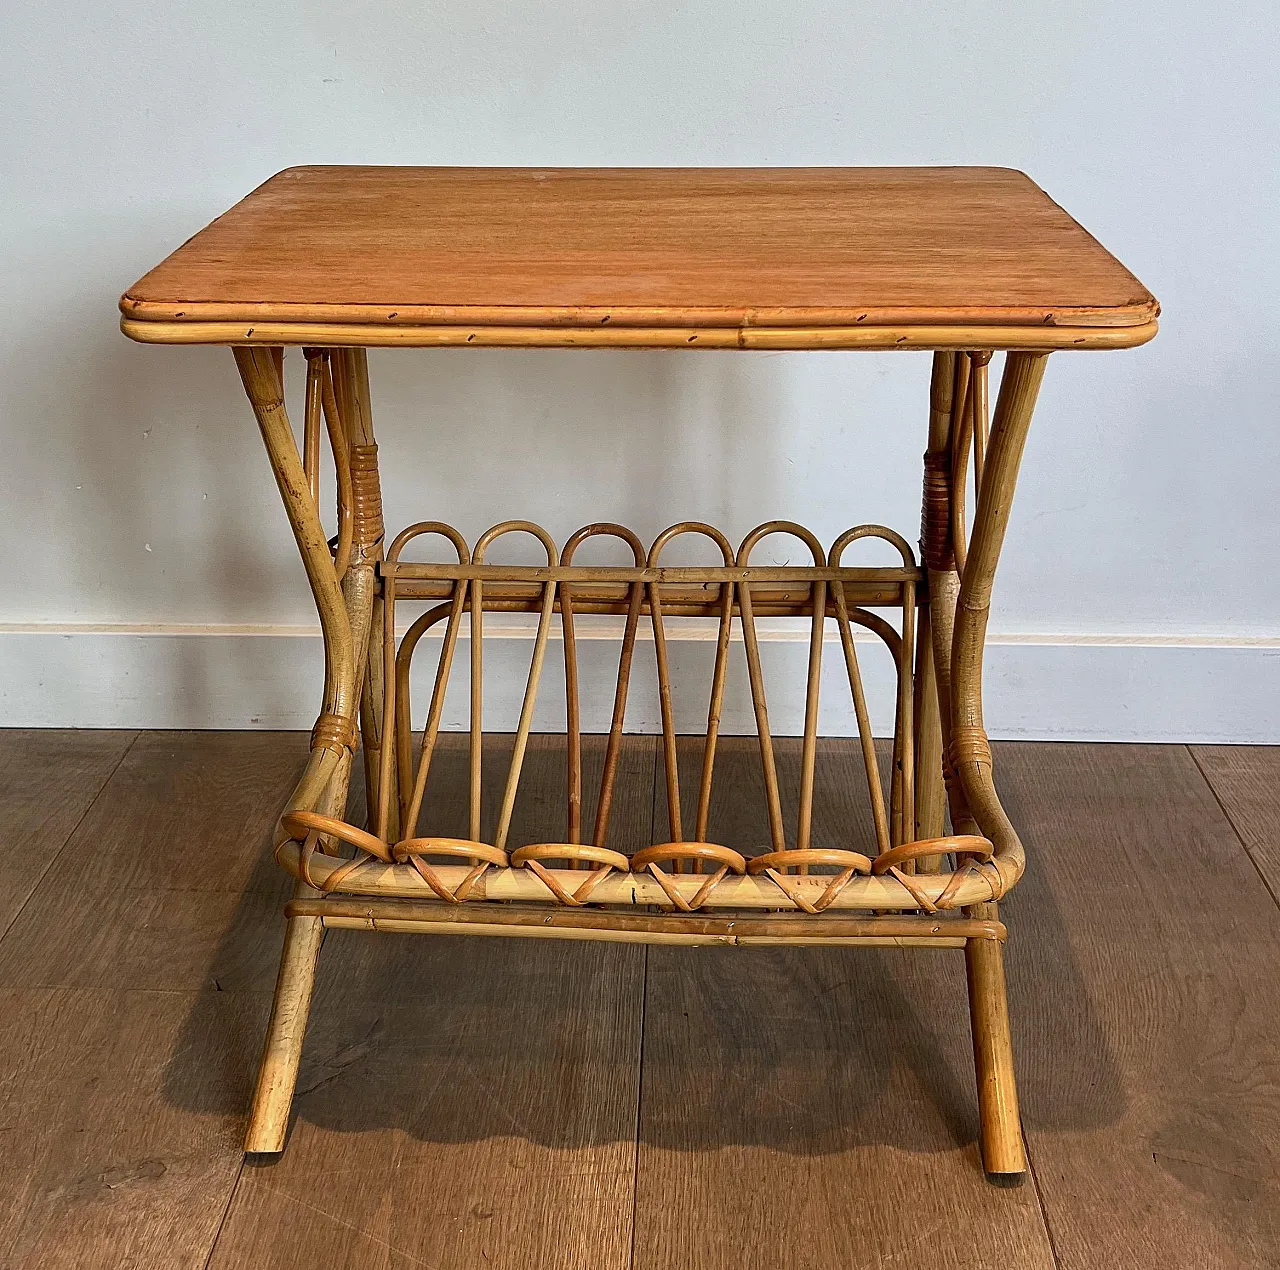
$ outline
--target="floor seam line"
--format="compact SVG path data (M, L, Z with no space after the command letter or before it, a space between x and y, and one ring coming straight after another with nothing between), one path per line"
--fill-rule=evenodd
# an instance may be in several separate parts
M1211 795L1227 822L1234 836L1273 902L1280 908L1280 899L1255 857L1230 812L1196 754L1193 746L1187 744L1186 749L1191 760L1208 788Z
M50 854L46 865L0 935L0 946L4 942L62 854L78 832L142 734L141 730L137 730L122 751L117 761L111 768L58 848Z
M243 1175L245 1156L241 1153L234 1180L230 1188L227 1200L221 1215L207 1255L203 1263L202 1270L209 1270L213 1257L226 1224L237 1191Z
M1041 1183L1034 1162L1030 1139L1024 1128L1023 1137L1028 1169L1049 1248L1051 1259L1056 1270L1061 1270L1062 1263L1052 1225L1048 1214Z

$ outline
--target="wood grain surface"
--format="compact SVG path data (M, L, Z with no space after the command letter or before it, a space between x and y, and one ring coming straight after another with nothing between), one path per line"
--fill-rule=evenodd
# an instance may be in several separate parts
M1273 895L1280 897L1280 747L1250 746L1194 746L1192 754Z
M8 1270L161 1270L204 1266L241 1166L240 1138L269 999L247 994L44 988L0 990L0 1241L0 1264Z
M1000 909L1010 929L1007 957L1016 1057L1030 1153L1061 1270L1091 1270L1111 1260L1129 1270L1205 1267L1230 1270L1280 1265L1280 914L1188 751L1181 746L999 745L995 773L1028 849L1028 875ZM1272 793L1272 816L1280 811L1280 790Z
M0 935L7 929L110 776L137 734L132 732L100 731L0 730L0 813L3 825L5 887L0 892ZM59 772L56 797L41 781L32 778L32 772Z
M297 733L142 733L0 944L0 986L148 988L182 990L247 988L271 992L284 928L278 916L291 891L290 881L270 859L269 836L281 804L306 759L306 738Z
M79 751L110 754L116 769L0 943L0 1122L0 1263L8 1269L204 1266L241 1168L240 1144L280 941L279 907L288 889L262 867L269 826L306 753L305 736L143 733L120 761L124 743L105 734L80 733ZM27 788L49 792L81 778L76 744L50 736L48 745L29 745L22 779L0 786L0 816L19 810ZM0 841L0 862L7 863L25 844L7 834ZM212 878L193 866L202 853L213 863ZM208 830L196 837L182 827L187 816Z
M1000 326L1146 327L1159 313L1154 298L1125 268L1024 174L1004 168L547 169L302 167L282 171L198 234L128 290L120 304L128 322L369 324L368 343L379 343L378 328L449 326L747 328Z

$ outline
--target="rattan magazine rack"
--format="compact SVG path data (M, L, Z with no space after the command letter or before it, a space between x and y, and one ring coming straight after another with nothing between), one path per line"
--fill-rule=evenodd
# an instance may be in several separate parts
M1006 1003L998 903L1023 874L1025 851L997 796L982 711L982 655L993 584L1025 436L1050 351L1132 347L1155 334L1157 306L1142 286L1026 177L1003 169L551 170L308 168L282 172L147 275L121 300L125 333L143 342L229 344L256 416L320 615L326 653L324 695L306 768L277 825L275 859L297 879L246 1150L282 1150L320 947L325 928L729 945L886 944L965 949L985 1170L994 1181L1017 1181L1025 1170ZM933 350L920 551L886 526L857 525L825 545L799 523L768 520L735 543L710 524L683 520L647 543L621 524L591 523L558 542L538 524L508 519L469 542L448 523L424 519L390 538L385 534L365 349L371 346ZM637 639L653 639L668 820L666 838L628 856L610 842ZM819 847L812 839L823 657L839 657L860 742L873 834ZM745 659L768 813L757 837L741 843L707 839L727 670L735 656ZM563 652L567 787L563 834L554 842L514 841L510 828L552 635ZM782 617L808 625L799 798L783 805L759 646L759 626ZM487 771L482 737L487 616L533 614L537 627L510 760ZM578 639L581 624L604 615L620 626L610 723L599 785L584 791ZM452 676L469 677L468 835L435 835L428 783ZM871 734L856 631L883 642L896 670L895 725L885 773ZM715 630L710 682L674 683L666 642L673 624L696 617ZM682 805L673 699L706 705L696 805ZM300 445L284 406L284 346L303 349L305 404ZM336 535L323 528L320 454L326 436L336 478ZM363 825L346 819L353 757L362 754L368 803ZM801 564L758 563L774 537L787 535ZM536 564L494 562L515 538L534 544ZM432 689L415 702L410 670L426 648ZM988 369L994 350L1007 351L994 411L989 408ZM485 781L502 788L496 818L481 815ZM593 552L617 563L582 564L578 550L593 538Z

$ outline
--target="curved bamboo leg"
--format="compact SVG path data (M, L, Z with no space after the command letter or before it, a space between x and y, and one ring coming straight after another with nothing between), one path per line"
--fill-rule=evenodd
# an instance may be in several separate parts
M935 353L922 530L922 554L929 571L929 621L947 797L954 833L981 833L1007 854L1014 869L1021 870L1022 847L998 799L991 778L991 761L982 719L981 670L991 589L1007 522L1019 463L1046 359L1045 354L1009 353L990 439L985 431L985 355ZM966 964L979 1103L982 1159L989 1181L1016 1186L1025 1176L1026 1160L1020 1126L1001 947L993 941L967 941ZM976 448L982 451L974 527L967 551L952 538L958 523L955 482L964 479L963 466L956 461L967 411ZM996 920L997 904L989 902L966 909L970 917Z
M352 493L356 553L339 584L313 492L311 476L300 457L284 405L278 362L266 348L235 348L235 359L258 423L319 612L325 645L325 686L322 712L313 732L309 761L287 807L343 816L357 730L355 722L366 668L375 579L373 562L381 549L380 501L377 494L376 447L361 432L352 436L352 447L365 444L364 464L373 470ZM245 1146L247 1153L274 1153L283 1149L324 928L320 918L305 916L288 919L282 957ZM312 898L319 893L300 881L296 894ZM340 520L350 510L339 507Z
M1022 848L996 794L982 712L982 658L994 576L1009 517L1018 468L1047 358L1045 354L1009 353L1005 368L978 492L975 521L958 598L951 661L949 767L955 774L968 812L986 837L1021 860ZM966 963L979 1102L983 1166L989 1180L1002 1185L1020 1184L1027 1168L1019 1116L1001 946L996 941L969 940L966 944ZM966 912L972 918L996 920L996 903L972 905Z
M369 656L370 636L379 636L383 627L382 599L375 570L383 554L384 532L376 445L373 429L366 351L359 348L332 350L335 393L348 447L352 489L352 554L341 584L352 627L356 665L362 669L356 680L366 783L367 824L374 826L381 798L383 733L384 669L382 656ZM398 800L395 789L396 771L392 768L388 779L393 786L388 792L391 815L387 830L393 841L398 835Z

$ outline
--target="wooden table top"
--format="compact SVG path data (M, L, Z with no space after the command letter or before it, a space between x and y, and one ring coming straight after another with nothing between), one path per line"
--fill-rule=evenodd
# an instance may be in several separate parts
M1001 168L548 169L300 167L276 175L173 253L122 296L123 329L146 342L404 345L536 345L808 348L831 347L1126 347L1152 337L1159 306L1143 285L1027 176Z

